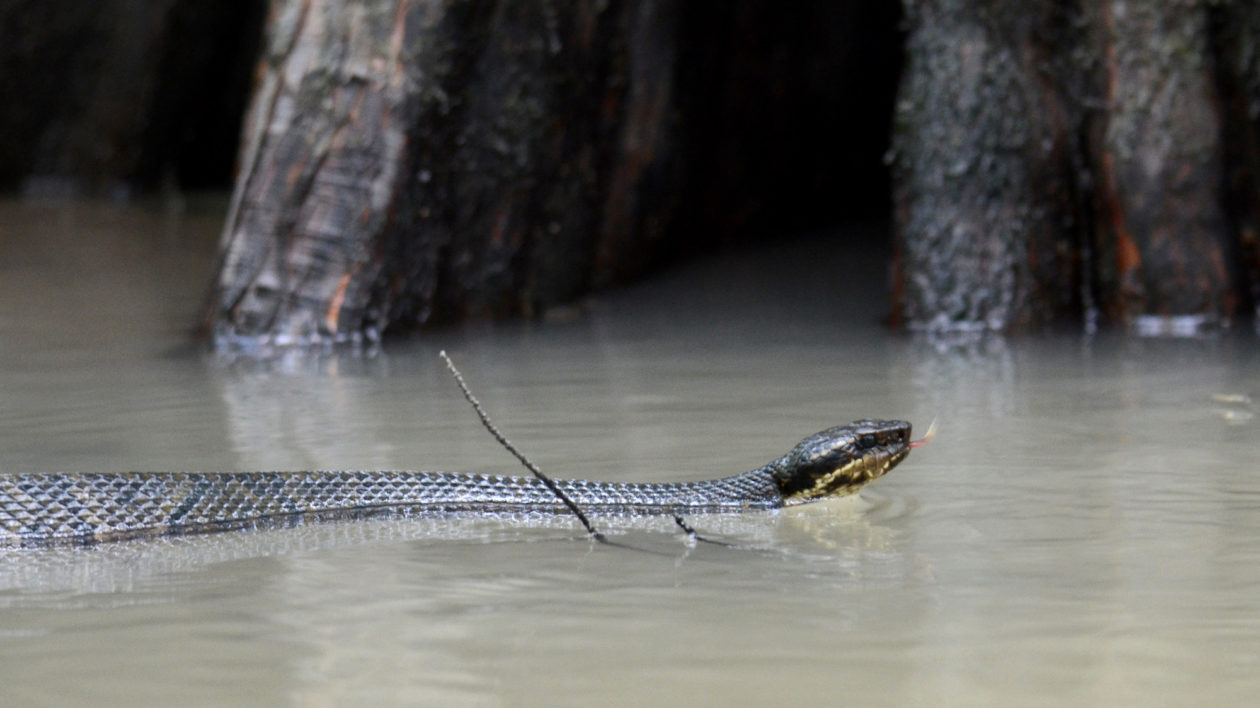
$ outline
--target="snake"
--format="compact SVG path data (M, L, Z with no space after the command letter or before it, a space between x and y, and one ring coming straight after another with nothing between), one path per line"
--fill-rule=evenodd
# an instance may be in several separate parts
M452 515L569 514L564 501L541 478L420 471L328 470L324 471L65 473L0 474L0 548L84 545L124 540L299 525L310 522L380 517L393 518ZM673 482L631 482L558 479L551 482L584 511L595 515L630 516L737 513L772 510L829 497L849 495L888 472L922 441L911 441L911 425L905 421L864 419L809 435L784 455L751 471L715 480Z

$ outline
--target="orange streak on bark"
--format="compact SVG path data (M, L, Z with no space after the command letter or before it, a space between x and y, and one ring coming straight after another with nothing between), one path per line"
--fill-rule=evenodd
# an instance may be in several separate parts
M1103 169L1104 196L1111 221L1112 230L1116 245L1116 263L1119 277L1123 278L1141 268L1141 257L1139 249L1128 231L1124 209L1115 180L1114 153L1105 150L1102 157Z
M348 286L352 277L353 273L347 273L342 276L339 281L338 286L331 299L325 317L325 326L330 333L336 333L339 320L340 311L343 305Z
M1116 235L1117 251L1117 266L1121 277L1126 276L1139 270L1141 266L1141 254L1136 244L1126 232L1118 231Z
M1112 230L1116 245L1116 256L1118 275L1123 283L1129 274L1134 273L1141 267L1141 257L1139 249L1128 231L1124 207L1116 181L1114 154L1109 150L1104 149L1102 159L1104 200L1111 220ZM1109 112L1115 109L1116 82L1118 77L1118 68L1114 41L1107 40L1105 47L1105 57L1107 65L1107 104ZM1110 3L1104 3L1102 9L1102 21L1109 34L1114 35L1115 31L1114 20Z

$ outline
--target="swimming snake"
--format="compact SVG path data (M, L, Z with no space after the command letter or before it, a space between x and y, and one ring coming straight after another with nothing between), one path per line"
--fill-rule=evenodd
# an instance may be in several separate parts
M333 471L203 473L199 472L0 474L0 546L84 545L116 540L294 525L333 519L457 515L569 514L558 494L536 478L415 471ZM785 455L757 469L733 476L703 481L662 483L557 480L553 483L584 511L593 515L672 515L767 510L855 492L899 463L915 445L908 422L864 419L808 436Z

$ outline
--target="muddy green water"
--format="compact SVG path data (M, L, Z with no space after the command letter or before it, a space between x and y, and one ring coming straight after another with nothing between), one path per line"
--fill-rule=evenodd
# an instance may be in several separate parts
M879 325L884 271L876 258L838 260L824 243L806 241L679 269L541 323L475 326L390 345L371 355L288 356L266 363L215 358L184 345L209 274L220 211L0 204L0 472L389 467L516 473L514 463L481 429L435 355L450 350L498 423L542 468L558 476L667 481L724 475L759 465L816 430L863 416L910 418L921 432L937 416L940 436L858 497L773 515L692 519L693 526L744 547L690 546L666 524L621 524L608 530L647 553L593 546L572 522L421 520L330 525L67 550L0 552L0 705L271 705L1244 705L1260 694L1260 441L1260 351L1251 332L1188 341L1066 334L943 345L888 332Z

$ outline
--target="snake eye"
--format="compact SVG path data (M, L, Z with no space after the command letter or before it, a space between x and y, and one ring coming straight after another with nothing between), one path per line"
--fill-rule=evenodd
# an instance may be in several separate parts
M860 437L859 444L861 448L866 449L876 446L877 442L875 436L872 434L865 434Z

